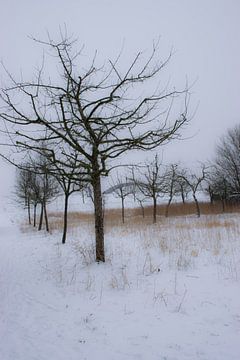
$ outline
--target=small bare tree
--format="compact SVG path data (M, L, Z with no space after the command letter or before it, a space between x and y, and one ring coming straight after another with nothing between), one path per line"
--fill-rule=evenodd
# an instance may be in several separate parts
M36 202L40 203L41 208L39 221L38 230L42 230L43 216L45 221L46 231L49 232L49 225L47 209L47 204L59 195L59 187L57 182L55 178L51 175L50 170L50 165L45 156L41 153L31 159L31 163L29 164L29 168L34 175L33 180L32 187L32 191L36 198Z
M51 156L53 152L49 149L43 148L40 154L45 158L48 163L48 171L51 176L56 180L60 187L64 195L64 200L63 223L62 244L65 244L67 235L68 219L68 210L69 198L74 192L78 192L83 191L86 187L86 180L84 176L81 172L81 166L79 165L79 161L77 152L72 153L71 157L68 157L64 159L62 158L61 162L55 161L55 157Z
M108 191L104 193L112 193L116 198L120 198L121 200L121 207L122 223L126 222L125 221L125 199L130 195L132 195L133 191L134 184L133 183L128 181L127 177L120 177L118 173L115 181L112 181L112 185Z
M37 207L41 202L41 189L39 185L40 185L38 179L37 181L38 175L32 171L32 179L30 187L31 191L31 201L33 205L33 226L36 227L37 223Z
M181 197L183 205L184 204L185 204L187 196L191 190L189 187L188 183L186 182L184 178L187 176L187 173L185 169L180 169L178 166L177 168L177 172L176 187L176 191Z
M162 164L157 155L156 154L154 160L145 164L144 168L137 168L137 175L133 172L133 180L135 185L144 196L146 198L152 199L153 205L153 223L156 223L157 219L157 200L160 195L164 193L164 178L162 170Z
M144 204L146 199L144 195L140 192L136 191L134 191L133 195L135 200L139 205L141 209L142 217L145 218L145 211Z
M168 166L164 175L164 193L168 195L168 200L165 211L165 216L168 217L169 212L169 208L174 196L178 193L178 189L177 185L178 185L177 181L178 179L177 170L177 166L176 164L172 164Z
M29 170L27 165L24 165L25 169L21 168L17 168L16 178L15 193L20 203L24 205L24 206L27 210L28 216L28 221L30 226L31 224L31 204L33 193L32 189L33 181L33 173Z
M232 192L232 188L231 185L225 177L224 171L222 171L222 169L218 167L212 167L210 172L208 174L207 178L208 188L207 190L210 196L210 201L212 205L214 201L221 201L222 207L222 211L225 212L226 204L227 199L228 199Z
M32 204L34 209L33 218L33 226L36 227L36 209L38 204L42 205L41 206L40 216L38 230L42 230L43 216L45 219L46 230L49 231L48 218L47 213L47 209L46 204L49 202L58 194L59 190L58 186L54 178L49 174L46 163L44 158L38 158L38 163L35 157L35 160L31 159L31 161L24 163L20 164L17 169L17 173L16 194L19 199L23 201L28 211L29 224L31 224L31 206Z
M207 172L206 166L204 165L202 165L199 173L188 172L183 170L181 171L179 177L183 179L181 180L184 180L191 190L192 194L196 207L197 216L200 217L200 208L199 203L197 197L197 193L200 189L201 185L206 178Z

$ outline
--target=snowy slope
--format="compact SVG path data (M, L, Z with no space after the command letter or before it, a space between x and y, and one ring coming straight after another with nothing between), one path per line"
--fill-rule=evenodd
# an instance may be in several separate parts
M135 225L108 227L106 231L107 260L105 264L94 264L93 231L92 224L87 223L70 231L69 241L64 247L59 242L60 235L56 233L49 235L24 228L24 232L20 231L19 226L10 221L1 227L0 278L1 295L0 310L0 360L123 360L127 359L168 360L200 359L205 360L240 360L240 289L239 285L240 265L240 249L238 215L233 215L198 219L194 217L163 220L155 226L151 225Z

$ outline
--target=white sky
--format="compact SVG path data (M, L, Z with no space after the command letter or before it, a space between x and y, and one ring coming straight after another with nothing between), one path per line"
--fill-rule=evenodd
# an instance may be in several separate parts
M180 160L192 164L198 160L203 161L212 157L214 153L214 147L218 139L227 129L240 122L240 20L240 0L234 0L131 0L43 0L39 1L29 0L0 0L1 4L0 23L0 58L6 65L12 73L19 74L22 70L25 77L30 77L34 73L34 69L40 58L41 50L28 38L29 34L39 38L44 38L48 30L53 37L58 35L60 26L66 25L69 32L79 39L80 44L85 44L86 49L90 52L96 49L106 58L116 55L124 42L124 53L133 56L137 51L150 49L152 40L161 36L160 44L164 58L172 47L176 51L169 67L169 75L173 84L184 87L186 75L190 83L197 80L192 90L192 97L191 104L192 110L199 104L197 112L184 134L189 140L173 143L169 146L164 148L164 160L169 161L176 161ZM1 170L0 175L1 193L7 191L11 182L13 171L0 161ZM0 80L3 81L3 73L0 69Z

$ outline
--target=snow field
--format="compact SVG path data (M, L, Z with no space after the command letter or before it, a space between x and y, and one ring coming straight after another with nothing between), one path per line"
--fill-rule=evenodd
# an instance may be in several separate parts
M194 216L162 219L155 225L145 225L140 218L135 221L128 219L127 225L106 226L106 264L98 264L94 263L94 227L89 221L69 230L68 242L64 246L59 243L61 235L57 231L50 235L32 230L21 232L17 226L12 226L1 236L0 271L1 296L0 313L1 325L0 356L1 360L82 360L86 359L121 360L129 359L170 360L201 359L210 360L238 360L240 356L240 290L239 286L240 266L240 244L238 214L217 216L204 216L197 220Z

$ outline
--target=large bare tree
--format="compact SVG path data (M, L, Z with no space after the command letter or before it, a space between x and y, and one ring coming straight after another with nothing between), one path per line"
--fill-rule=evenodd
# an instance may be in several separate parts
M94 55L88 66L81 65L86 58L82 50L75 52L76 43L65 36L59 42L55 42L50 39L46 42L37 40L39 44L46 46L56 59L59 76L55 74L46 75L46 62L32 81L17 81L10 75L11 84L8 88L4 88L1 93L2 100L5 104L5 108L1 113L1 118L7 124L12 143L28 149L37 149L40 143L51 143L51 154L55 162L61 163L59 152L70 159L75 151L82 157L80 163L83 175L90 181L93 190L94 202L96 244L96 261L105 261L104 244L104 229L101 182L101 176L107 176L114 165L113 160L132 150L151 150L179 135L179 130L187 121L187 88L180 92L165 86L163 90L159 87L162 71L168 63L169 58L162 62L159 60L158 47L154 45L149 55L140 52L126 65L121 65L122 53L116 59L107 61L103 64L97 64L97 57ZM179 99L183 96L183 100L180 111L173 106L173 99L179 106Z

